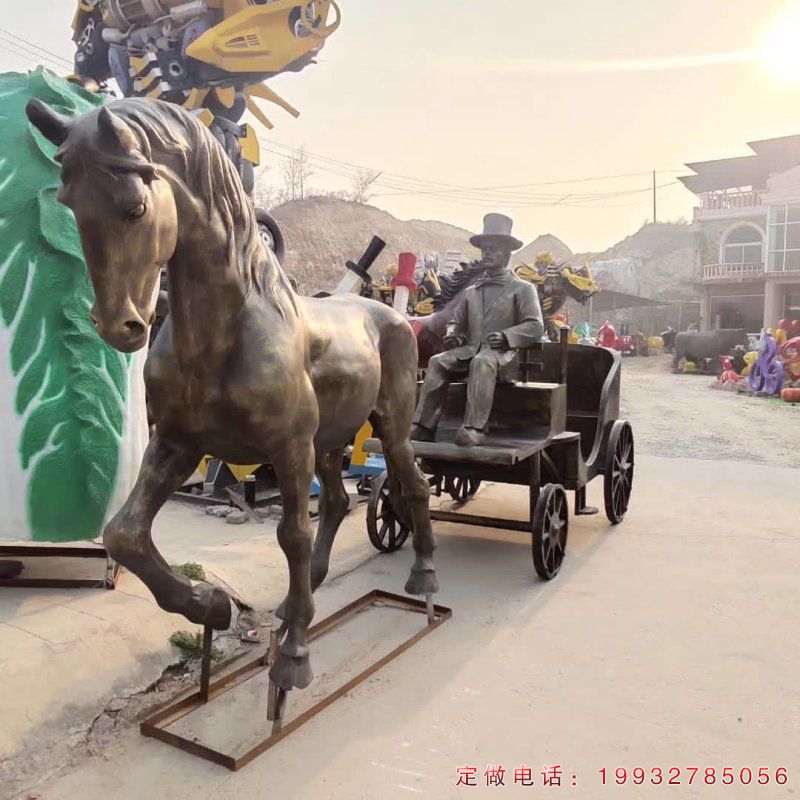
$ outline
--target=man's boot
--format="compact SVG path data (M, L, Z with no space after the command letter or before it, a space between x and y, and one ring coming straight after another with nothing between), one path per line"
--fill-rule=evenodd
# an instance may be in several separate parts
M456 432L454 440L455 444L462 447L479 446L484 444L486 440L486 434L484 431L463 426Z
M419 424L413 424L411 431L410 440L420 442L435 442L435 432Z

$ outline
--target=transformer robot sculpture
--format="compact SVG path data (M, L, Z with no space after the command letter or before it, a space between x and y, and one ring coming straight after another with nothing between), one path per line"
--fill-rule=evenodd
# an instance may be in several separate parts
M236 166L248 195L253 193L255 181L254 168L260 164L260 147L252 126L240 122L247 110L269 129L274 126L258 105L257 100L272 102L296 117L300 113L263 83L284 71L298 72L313 62L327 39L340 25L340 12L335 0L187 0L79 0L73 24L73 38L76 45L75 74L83 83L103 88L113 78L124 97L149 97L174 103L197 115L207 125ZM259 226L268 246L281 257L284 246L279 226L266 211L256 209Z

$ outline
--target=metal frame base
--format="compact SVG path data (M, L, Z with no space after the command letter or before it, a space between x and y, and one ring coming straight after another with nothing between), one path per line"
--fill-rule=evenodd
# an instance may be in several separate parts
M428 624L416 634L290 722L282 724L286 693L270 682L267 718L274 722L271 735L249 749L234 754L224 753L166 730L171 725L216 698L268 669L278 655L277 634L273 633L268 652L215 681L210 682L211 640L212 629L205 628L200 687L160 708L140 725L142 735L160 740L175 747L236 772L274 746L421 640L452 617L451 609L433 604L431 597L422 601L377 590L373 590L308 630L308 642L313 641L354 616L363 609L380 603L427 616ZM219 666L217 672L240 660L239 656Z
M484 516L458 512L451 512L434 509L430 509L430 518L434 521L439 521L527 533L532 533L535 510L541 489L541 462L542 452L533 453L527 460L529 505L528 520L517 520Z
M0 545L0 559L51 558L83 558L104 559L106 563L105 575L100 579L11 578L0 580L0 588L61 588L65 589L84 588L104 588L110 590L115 589L118 576L122 568L109 557L105 547L97 545L93 546L71 547L47 545Z

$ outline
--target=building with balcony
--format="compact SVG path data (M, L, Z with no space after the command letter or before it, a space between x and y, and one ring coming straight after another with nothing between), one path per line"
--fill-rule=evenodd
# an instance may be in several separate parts
M721 327L744 327L753 332L776 325L779 319L800 319L800 135L749 143L753 155L686 164L695 174L680 178L684 185L698 196L700 204L694 211L694 221L699 230L701 313L701 327L705 330Z

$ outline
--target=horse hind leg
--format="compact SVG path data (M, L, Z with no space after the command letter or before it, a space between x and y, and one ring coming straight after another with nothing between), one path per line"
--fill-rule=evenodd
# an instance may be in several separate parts
M326 454L317 461L317 473L321 486L319 505L320 516L311 561L311 585L314 592L321 585L328 573L333 544L340 527L349 510L349 500L342 477L342 465L343 449L337 449Z
M403 504L408 508L412 530L412 541L416 557L405 590L411 595L431 595L439 590L433 560L436 545L430 521L430 486L416 464L410 438L412 419L416 403L416 368L417 362L416 343L411 333L404 328L401 335L386 342L387 351L391 348L390 356L382 358L383 375L377 403L370 420L382 443L390 479L399 483L403 503L396 503L399 514Z

